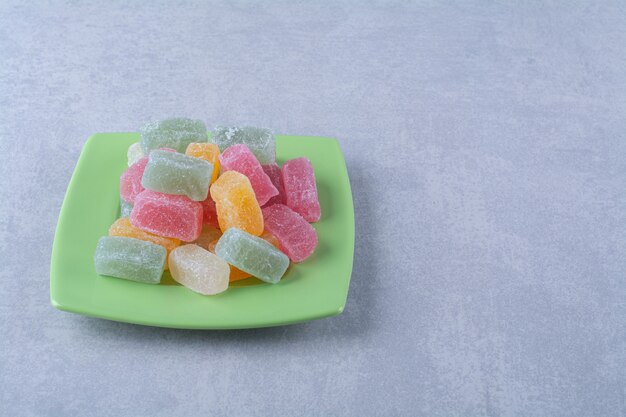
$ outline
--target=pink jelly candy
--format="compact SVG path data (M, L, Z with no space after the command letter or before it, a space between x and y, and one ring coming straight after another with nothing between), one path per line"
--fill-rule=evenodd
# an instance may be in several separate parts
M214 201L209 194L206 200L200 202L202 206L203 210L203 223L211 225L217 228L219 228L217 213L216 209L216 205Z
M283 166L282 171L282 178L284 190L285 204L309 222L315 222L320 219L321 213L314 172L311 163L307 158L302 157L287 161Z
M129 203L134 203L135 197L144 190L141 181L145 168L148 162L148 157L143 157L128 168L122 175L120 179L120 195L123 200Z
M288 207L282 204L275 204L262 209L264 221L265 230L275 237L279 242L281 250L294 262L301 262L310 256L317 246L318 240L315 229L300 215Z
M262 169L270 179L272 183L278 191L278 194L271 198L264 206L269 206L275 204L284 204L284 189L282 184L281 171L280 167L276 163L270 164L262 165Z
M269 199L278 194L278 191L266 173L265 173L257 159L247 146L243 144L236 144L226 149L219 157L222 170L227 171L233 170L239 172L244 175L249 179L259 205L263 206Z
M198 238L202 230L203 210L201 203L193 201L182 195L173 195L160 193L149 190L145 190L136 196L130 219L132 225L141 229L160 236L174 238L187 242L192 242Z

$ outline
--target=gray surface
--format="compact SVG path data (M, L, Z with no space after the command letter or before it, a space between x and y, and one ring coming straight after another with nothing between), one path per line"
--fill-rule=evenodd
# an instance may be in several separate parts
M424 415L617 416L626 414L625 246L626 196L626 11L623 1L556 2L511 6L481 1L470 3L296 5L290 2L261 4L121 3L103 7L75 2L28 6L0 3L0 415L139 416L238 415ZM290 327L248 331L200 332L157 329L91 319L53 310L48 299L49 258L56 220L68 181L86 137L97 131L135 131L146 119L180 114L214 123L248 123L270 126L280 133L337 136L345 153L353 187L358 234L352 283L345 313L339 317Z

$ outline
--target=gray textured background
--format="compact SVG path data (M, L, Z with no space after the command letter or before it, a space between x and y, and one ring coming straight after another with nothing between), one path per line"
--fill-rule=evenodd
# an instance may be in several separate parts
M626 6L623 1L529 2L517 5L490 2L352 3L265 2L167 3L114 2L104 6L80 2L20 4L0 2L0 415L68 416L315 415L626 416L626 294L624 249L626 245ZM345 153L354 194L358 238L351 287L345 313L335 318L282 328L223 332L179 331L114 323L56 311L49 305L48 282L51 244L64 192L85 139L96 131L135 131L146 119L173 115L203 118L208 124L244 122L272 127L279 133L337 137Z

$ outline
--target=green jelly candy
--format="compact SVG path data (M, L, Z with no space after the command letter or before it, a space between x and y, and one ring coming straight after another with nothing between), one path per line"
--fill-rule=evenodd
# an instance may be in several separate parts
M132 238L115 236L103 236L98 242L94 258L96 271L98 274L111 276L144 283L159 284L164 269L166 258L166 249L162 246L145 241Z
M125 201L123 198L120 198L120 217L130 217L133 208L133 204Z
M184 118L172 118L146 124L141 130L141 146L144 153L147 154L152 150L162 148L169 148L174 149L178 152L184 153L188 145L195 142L208 142L206 125L200 120L196 120Z
M178 153L162 150L155 150L150 153L148 162L144 171L141 183L144 188L163 193L177 195L184 195L195 201L203 201L207 199L210 181L212 176L213 168L213 164L201 159Z
M274 284L279 282L289 265L289 259L287 256L264 239L254 236L237 228L229 228L220 238L215 248L216 255L235 267L248 273L266 282Z
M276 159L276 150L275 139L270 129L254 127L220 127L215 127L211 140L211 142L217 145L222 152L229 147L236 144L246 144L261 165L274 163Z

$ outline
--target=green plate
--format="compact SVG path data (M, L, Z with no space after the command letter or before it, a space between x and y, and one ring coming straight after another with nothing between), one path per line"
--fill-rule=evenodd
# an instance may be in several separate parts
M278 163L301 156L309 158L314 166L322 212L322 219L314 224L320 243L314 254L304 262L292 265L279 284L267 284L253 278L234 283L227 291L215 296L202 296L176 284L166 275L161 285L149 285L97 275L94 268L93 256L98 238L107 234L108 228L119 215L119 177L126 168L126 154L128 146L140 139L137 133L105 133L92 136L85 145L67 190L58 222L52 251L50 290L52 304L58 309L106 319L147 325L178 328L215 329L249 328L283 325L336 315L342 312L347 296L352 267L354 244L354 217L351 190L344 160L339 145L334 139L318 137L276 136Z

